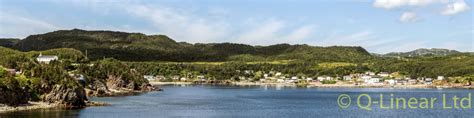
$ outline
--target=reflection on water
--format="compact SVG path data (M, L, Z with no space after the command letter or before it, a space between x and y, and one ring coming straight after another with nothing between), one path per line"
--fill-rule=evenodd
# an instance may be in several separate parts
M67 109L57 108L53 108L51 109L41 109L28 111L16 112L10 113L0 114L0 118L9 117L28 118L46 118L63 117L68 117L72 118L79 117L79 111L82 109L65 110Z
M42 117L46 118L57 117L82 117L111 118L124 117L122 118L136 117L210 117L266 117L270 118L279 117L365 117L369 116L376 117L390 116L395 117L470 117L474 115L473 110L450 110L436 109L422 110L418 109L398 110L385 110L376 108L372 111L361 110L356 107L350 107L347 109L340 109L337 104L337 97L341 94L355 95L365 93L374 96L381 94L394 94L399 97L436 97L442 94L455 95L465 95L473 92L473 90L463 89L406 89L362 88L303 88L279 86L218 86L196 85L170 85L163 87L164 91L160 92L153 92L142 94L135 96L110 97L92 98L95 101L106 102L112 104L111 106L93 107L72 110L54 109L27 111L3 114L0 114L0 118L9 117L18 117L35 118Z

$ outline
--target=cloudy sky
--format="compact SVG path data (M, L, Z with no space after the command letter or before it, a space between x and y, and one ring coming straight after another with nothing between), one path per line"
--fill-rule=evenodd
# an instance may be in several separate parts
M407 51L419 48L445 48L474 52L473 8L471 0L132 0L0 0L0 37L6 38L8 37L23 38L29 35L50 32L55 30L76 28L90 30L108 30L132 32L139 32L147 34L165 34L178 41L210 43L215 42L227 42L242 43L254 45L269 45L281 43L300 44L307 44L317 46L330 46L334 45L351 46L361 46L372 52L383 53L398 51Z

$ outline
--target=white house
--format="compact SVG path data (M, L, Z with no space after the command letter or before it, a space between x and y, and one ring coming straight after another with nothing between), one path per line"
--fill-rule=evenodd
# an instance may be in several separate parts
M277 79L277 82L280 83L284 83L286 81L283 79Z
M293 80L298 80L298 77L294 76L290 79Z
M314 79L312 78L308 78L310 77L306 78L306 81L312 81Z
M329 80L333 80L333 78L328 76L321 76L317 77L317 80L320 81Z
M366 80L368 80L372 78L372 76L365 75L360 78L365 81Z
M425 79L424 83L427 84L432 84L433 79L431 78L425 78Z
M58 60L58 56L50 55L42 55L40 52L40 54L37 58L37 60L38 62L43 63L49 64L50 62L54 60Z
M343 80L348 81L352 80L352 77L350 76L343 76Z
M386 80L384 81L391 85L395 85L397 82L397 80L391 79L390 80Z
M278 72L274 75L277 76L281 76L283 74L280 72Z
M382 77L389 77L389 73L385 72L380 72L378 75Z
M157 79L152 75L144 75L144 78L150 81L153 80Z
M179 79L181 80L179 81L186 81L188 79L184 77L183 77Z
M367 80L365 80L363 81L367 84L372 84L379 83L380 82L380 78L371 78Z
M444 76L439 76L438 75L437 80L444 80Z
M372 76L376 74L373 72L367 71L369 72L364 73L367 75L371 75Z
M417 84L417 80L415 79L408 79L408 84L415 85L413 84Z

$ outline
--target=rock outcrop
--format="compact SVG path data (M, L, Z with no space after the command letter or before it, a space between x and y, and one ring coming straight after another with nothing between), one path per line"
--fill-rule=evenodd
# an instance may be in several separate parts
M64 85L54 85L54 86L52 89L49 93L42 96L42 100L46 102L53 103L58 103L62 105L64 105L64 107L73 108L78 108L85 107L86 105L86 101L88 100L84 89L81 87L67 87Z
M121 76L117 76L109 75L107 79L105 80L107 80L106 83L108 89L120 90L125 88L125 86L126 88L128 84L123 80Z
M117 76L109 75L105 82L104 82L97 80L88 85L87 94L89 96L113 96L130 95L134 94L138 92L144 92L158 90L158 89L147 82L145 83L136 83L132 81L125 81L121 76Z

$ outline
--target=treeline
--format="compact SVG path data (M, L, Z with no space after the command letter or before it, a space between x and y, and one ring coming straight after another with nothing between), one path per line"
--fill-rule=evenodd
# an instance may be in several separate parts
M370 68L375 71L398 72L404 75L408 75L412 77L430 77L434 78L438 76L455 77L459 76L460 77L474 76L474 55L470 54L454 54L447 56L421 56L415 57L393 58L382 58L378 60L374 61L374 63Z
M364 49L360 47L335 46L331 47L321 47L305 45L298 45L280 44L268 46L254 46L243 44L228 43L192 44L181 42L177 42L164 35L152 35L150 36L138 33L115 32L109 31L89 31L74 29L72 30L63 30L37 35L31 35L15 44L12 48L24 51L41 50L45 50L59 48L74 48L88 55L89 59L96 60L102 59L105 57L113 58L124 61L162 61L185 62L206 61L206 62L242 60L246 61L250 59L255 61L272 60L289 60L287 59L310 61L325 61L329 62L333 61L356 62L365 61L373 57Z
M310 77L325 76L340 77L351 74L360 73L364 73L368 71L377 72L385 72L392 73L397 72L402 75L413 78L424 77L436 78L437 76L454 77L474 77L474 64L474 56L467 54L457 54L459 55L441 56L429 56L421 57L399 58L381 57L365 63L330 62L316 62L294 61L283 63L258 62L251 62L233 61L218 63L208 63L204 62L200 63L168 62L169 63L159 62L127 62L127 65L129 65L146 75L161 75L170 78L177 76L190 78L194 78L198 75L206 76L206 78L211 78L219 80L231 79L235 79L241 76L247 77L262 76L264 75L255 75L256 72L266 73L273 72L281 72L287 77L295 76L302 77ZM248 73L249 70L251 74Z

